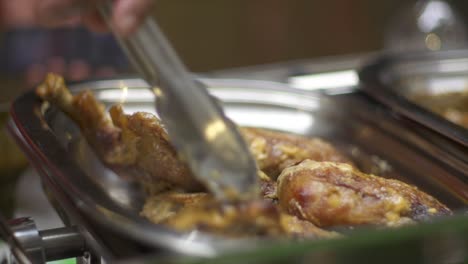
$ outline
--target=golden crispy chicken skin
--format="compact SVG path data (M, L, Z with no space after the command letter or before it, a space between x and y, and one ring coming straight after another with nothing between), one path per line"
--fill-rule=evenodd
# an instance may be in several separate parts
M173 228L180 231L185 231L196 230L236 237L258 236L267 237L296 237L319 238L330 238L340 236L337 233L320 229L311 223L281 212L277 206L266 200L259 200L244 202L236 204L219 204L211 195L204 193L183 193L170 192L151 197L148 199L142 211L142 215L154 223L162 224Z
M155 116L147 113L136 113L132 115L125 115L120 106L113 106L110 111L112 119L106 114L104 105L98 102L90 91L81 92L74 96L70 94L64 83L63 78L53 74L49 74L44 83L37 88L36 93L42 98L56 105L78 123L84 136L103 162L119 174L147 183L164 181L187 190L204 190L203 186L194 178L186 165L179 160L174 149L168 141L168 136Z
M250 150L256 159L259 169L275 180L281 172L286 168L290 166L295 165L306 159L318 161L330 161L351 163L351 161L334 148L332 145L319 138L309 138L297 135L256 128L241 128L241 131L250 148Z
M73 96L67 89L62 77L54 74L48 74L44 82L36 88L36 93L38 96L52 104L57 106L76 122L90 144L104 161L109 162L113 161L114 156L118 156L120 152L124 152L119 141L120 134L120 130L114 126L112 122L105 113L105 107L96 101L92 93L88 91L81 92L78 96Z
M434 198L412 186L396 180L387 179L372 175L362 173L348 164L329 162L319 162L307 160L298 165L290 167L284 170L278 179L277 194L280 206L287 212L309 221L320 227L359 225L370 224L393 226L428 216L443 214L450 214L450 210Z

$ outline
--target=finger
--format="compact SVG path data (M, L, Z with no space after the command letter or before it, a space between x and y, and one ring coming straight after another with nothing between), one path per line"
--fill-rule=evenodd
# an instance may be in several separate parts
M82 19L83 23L90 29L93 31L98 32L104 32L108 31L108 28L100 13L99 13L97 9L93 9L93 10L83 14Z
M114 10L112 20L113 25L119 34L126 36L134 32L139 25L151 9L153 1L149 0L119 0L115 2Z
M35 19L37 23L43 26L55 26L62 25L68 23L68 21L76 19L79 15L82 8L83 1L75 0L43 0L41 1L35 1L35 6L33 6L35 13Z

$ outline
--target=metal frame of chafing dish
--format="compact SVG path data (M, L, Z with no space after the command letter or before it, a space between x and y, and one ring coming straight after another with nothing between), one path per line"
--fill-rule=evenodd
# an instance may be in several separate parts
M33 164L39 172L44 182L65 214L65 222L69 225L77 225L84 236L89 247L106 260L111 260L121 257L116 253L116 249L121 249L122 257L128 251L148 252L159 248L187 255L210 256L216 255L233 246L239 249L255 246L258 241L236 242L198 234L197 240L190 240L190 235L184 235L150 223L123 209L101 193L97 187L84 179L88 178L57 140L56 136L49 126L41 108L41 101L32 91L17 99L12 108L12 119L9 124L9 128L28 155ZM463 167L449 162L451 157L444 157L443 153L429 142L419 138L411 130L418 126L407 120L400 120L403 126L396 125L392 117L387 115L385 110L374 105L370 105L360 111L359 116L373 127L386 130L387 136L399 144L410 144L418 150L408 148L407 153L389 153L392 159L397 159L409 154L414 156L405 163L422 162L427 170L441 172L440 179L436 174L434 180L443 182L454 187L456 192L465 197L463 178L467 174ZM204 80L209 86L254 88L265 87L285 93L295 93L303 97L321 97L277 83L258 81L224 80ZM119 87L121 80L95 81L82 82L71 86L78 90L87 87L95 90L110 87ZM145 87L140 80L126 79L126 87ZM358 102L368 102L364 95L357 94ZM349 104L349 97L343 96L342 104ZM368 147L372 150L380 147L371 143ZM452 174L457 177L444 178L444 174ZM278 97L276 103L281 104L283 98ZM112 251L109 247L109 240L112 240ZM380 136L368 140L378 141ZM405 138L404 142L400 142L398 138ZM386 118L376 120L376 116ZM361 140L365 142L365 134ZM437 161L439 156L442 162ZM236 99L242 101L242 97Z
M377 57L370 63L360 71L361 87L364 91L379 102L387 106L396 112L413 120L446 137L448 140L441 140L439 145L448 149L451 153L468 162L468 152L465 151L468 147L468 130L412 102L405 97L405 92L406 88L397 87L394 82L403 75L406 77L411 76L411 72L417 74L468 74L468 50L450 50L448 51L412 53L410 54L388 54ZM395 71L391 68L396 66L401 68ZM450 141L457 143L453 145Z

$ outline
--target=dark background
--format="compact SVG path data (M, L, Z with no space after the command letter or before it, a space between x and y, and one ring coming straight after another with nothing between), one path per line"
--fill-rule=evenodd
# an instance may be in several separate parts
M192 71L200 72L235 67L299 59L303 59L380 50L383 46L384 35L391 20L399 10L416 2L409 0L220 0L157 0L153 14L185 62ZM2 91L0 101L10 98L24 87L33 86L47 70L56 69L70 79L81 79L130 72L131 70L110 36L97 35L82 28L55 29L46 31L31 25L14 26L4 31L0 40L0 83ZM453 0L449 2L464 20L468 17L468 0Z
M220 68L260 64L286 60L380 50L383 46L383 35L392 17L405 6L412 5L417 1L404 0L239 0L158 0L156 16L177 49L189 66L196 71L205 71ZM464 19L468 18L468 0L454 0L449 2Z

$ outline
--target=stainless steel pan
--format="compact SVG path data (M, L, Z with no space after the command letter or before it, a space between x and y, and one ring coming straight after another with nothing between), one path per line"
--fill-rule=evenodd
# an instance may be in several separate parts
M12 107L9 128L41 176L45 186L67 225L76 225L85 238L89 247L106 260L112 260L136 256L150 252L159 254L174 253L183 255L212 257L227 251L251 249L270 241L258 240L231 240L197 232L181 233L148 222L138 214L144 199L143 191L136 185L120 178L101 164L84 141L76 125L56 108L47 106L31 91L16 99ZM217 98L229 117L239 125L263 127L311 136L319 136L331 141L344 152L351 156L362 170L386 177L398 178L416 185L439 199L455 210L462 210L468 203L467 164L461 163L433 144L430 138L423 138L417 133L425 129L413 121L396 119L384 108L380 107L359 92L340 96L328 96L309 93L291 88L283 84L259 81L203 79L211 94ZM109 106L116 103L122 103L126 112L143 111L154 112L153 99L144 82L138 79L129 78L80 82L69 85L73 92L85 89L91 89L100 100Z
M459 145L458 149L451 152L467 162L468 151L468 130L438 115L423 107L412 99L416 95L421 94L435 96L450 92L468 91L468 50L453 50L437 52L427 52L398 55L387 55L379 57L362 69L360 75L362 83L361 88L379 102L389 107L394 111L419 123L440 134ZM450 142L442 141L439 145L450 145Z

